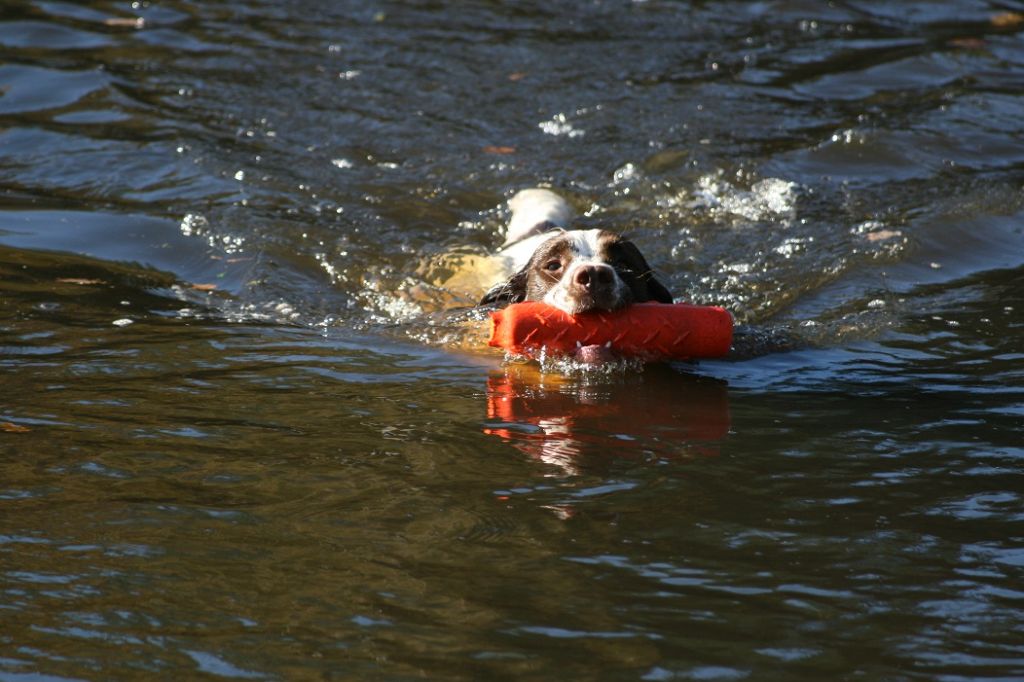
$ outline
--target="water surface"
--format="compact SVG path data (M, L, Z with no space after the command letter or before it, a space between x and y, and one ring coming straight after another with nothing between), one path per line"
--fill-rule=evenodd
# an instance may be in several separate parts
M0 2L0 680L201 679L1016 679L1024 676L1023 440L1024 182L1024 9L1011 2L554 2L174 2ZM726 305L743 326L742 347L728 360L586 372L515 363L479 346L480 317L443 311L473 298L440 285L454 264L500 244L507 197L544 183L571 200L583 225L630 233L680 300Z

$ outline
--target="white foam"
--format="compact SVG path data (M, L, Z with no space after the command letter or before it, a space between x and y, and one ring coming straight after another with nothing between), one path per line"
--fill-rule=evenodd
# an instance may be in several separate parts
M575 138L584 136L586 131L575 128L568 120L564 113L558 113L549 120L538 123L538 126L544 133L555 136L566 136L570 138Z
M749 190L744 190L725 180L722 171L700 177L693 191L694 200L690 203L691 208L705 208L714 213L730 214L753 221L783 218L789 220L796 219L796 202L799 192L799 187L796 183L777 178L767 178L754 183Z

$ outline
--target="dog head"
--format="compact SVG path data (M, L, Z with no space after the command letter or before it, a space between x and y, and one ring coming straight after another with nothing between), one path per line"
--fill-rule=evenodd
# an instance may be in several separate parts
M558 231L538 245L525 266L507 281L492 288L481 300L481 304L542 301L573 315L590 311L613 311L634 303L653 301L671 303L672 297L668 290L654 278L650 267L639 250L631 241L604 229Z

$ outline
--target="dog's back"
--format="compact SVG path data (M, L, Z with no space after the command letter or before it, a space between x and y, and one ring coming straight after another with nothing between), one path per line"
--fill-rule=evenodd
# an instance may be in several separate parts
M506 248L513 244L536 234L544 232L556 227L566 229L572 220L573 211L570 205L560 196L550 190L541 188L535 188L520 191L507 202L512 214L502 247Z

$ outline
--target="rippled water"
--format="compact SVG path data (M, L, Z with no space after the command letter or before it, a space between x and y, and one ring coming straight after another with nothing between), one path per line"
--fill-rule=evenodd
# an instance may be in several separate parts
M555 2L18 2L0 4L0 680L131 679L1018 679L1024 677L1024 436L1024 75L1024 7L1015 2ZM743 326L733 359L602 372L514 364L480 346L480 316L456 310L474 291L441 285L457 267L499 244L507 196L535 184L549 184L573 202L583 225L630 232L679 299L726 305Z

